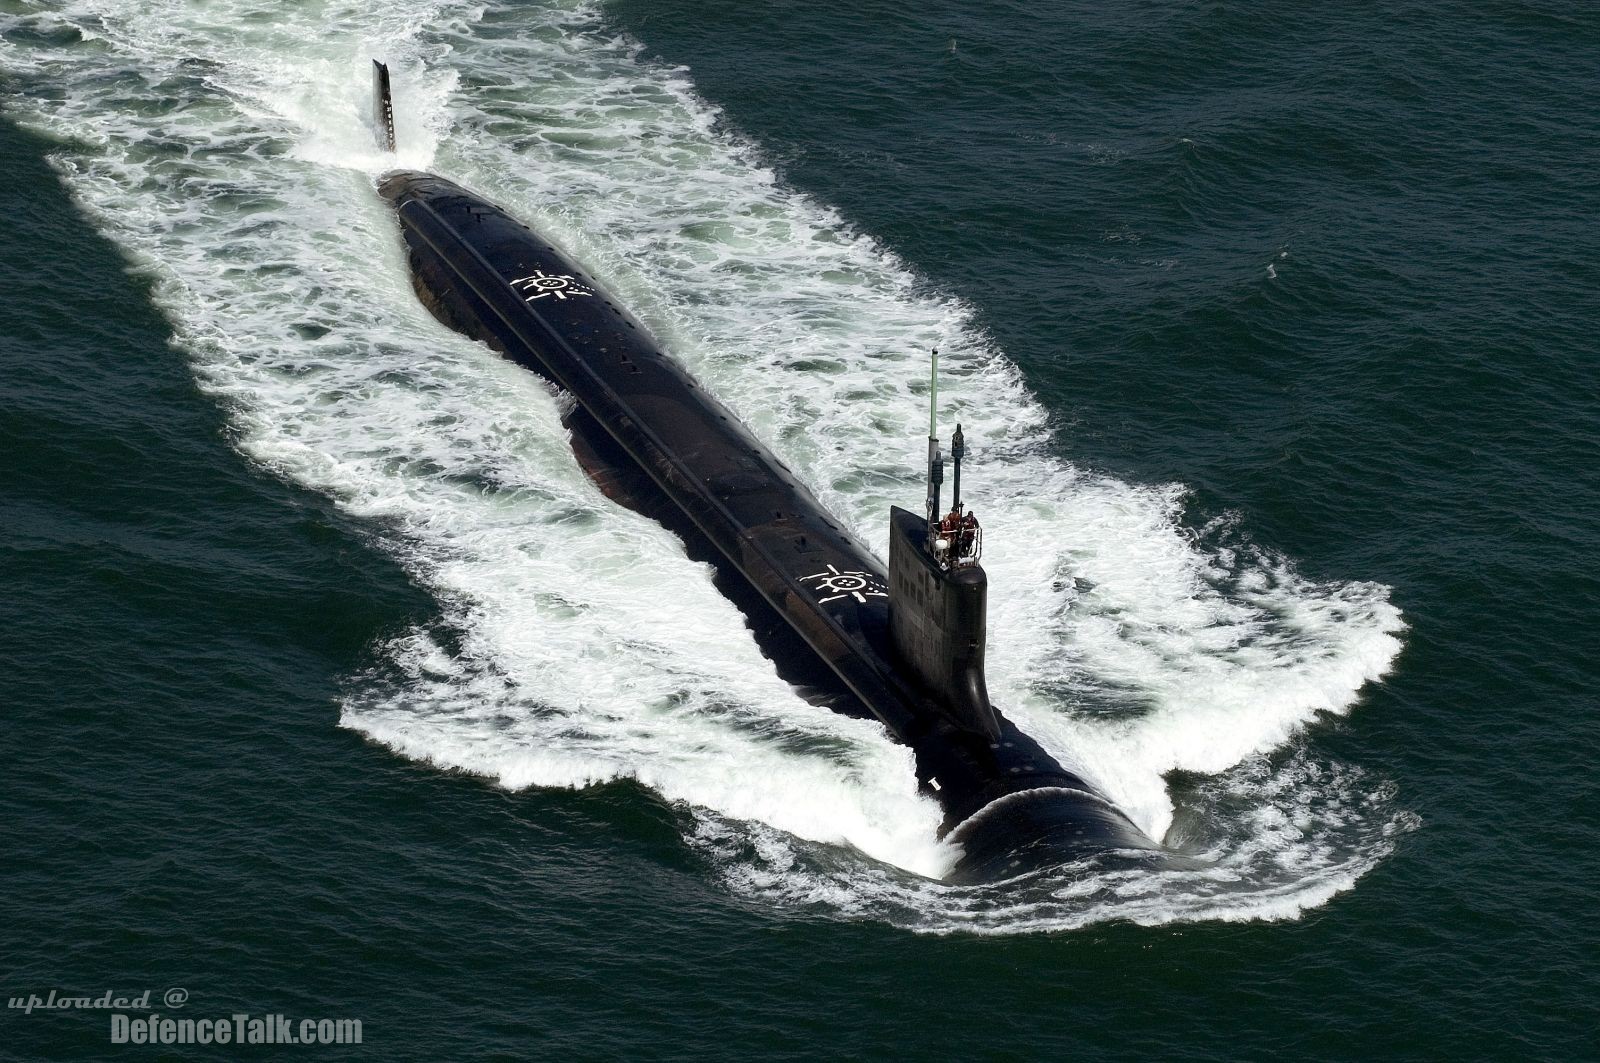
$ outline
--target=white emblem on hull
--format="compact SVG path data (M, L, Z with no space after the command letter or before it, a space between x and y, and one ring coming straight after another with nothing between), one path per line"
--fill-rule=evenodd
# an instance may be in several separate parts
M593 290L579 283L570 275L551 275L536 270L533 274L509 282L512 287L525 293L524 301L529 302L551 296L563 301L572 297L589 297L593 295Z
M801 577L801 582L817 580L812 589L822 595L818 600L819 604L833 601L847 597L853 597L859 602L864 604L868 597L887 597L887 587L875 574L859 571L842 572L830 564L827 571Z

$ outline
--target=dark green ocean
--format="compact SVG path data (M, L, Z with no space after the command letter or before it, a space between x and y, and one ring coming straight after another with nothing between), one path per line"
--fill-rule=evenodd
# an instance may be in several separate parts
M1594 931L1600 516L1600 13L1581 3L823 3L261 0L0 0L0 688L6 768L0 787L0 1058L717 1059L1597 1059L1600 935ZM1200 870L1127 873L1074 865L987 887L945 887L937 811L881 728L818 710L780 680L734 609L670 533L601 497L571 457L556 392L431 320L414 299L376 177L395 163L439 171L509 206L590 268L852 528L882 551L888 504L917 504L926 349L946 352L945 417L973 441L966 487L988 530L991 690L1004 710ZM136 1016L360 1019L362 1045L243 1048L113 1044L110 1011L27 1004L28 1000L151 995ZM375 57L395 71L401 154L378 154L368 129L367 68Z

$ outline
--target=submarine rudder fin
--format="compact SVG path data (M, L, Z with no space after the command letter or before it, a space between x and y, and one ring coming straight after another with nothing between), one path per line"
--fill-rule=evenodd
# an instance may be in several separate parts
M387 64L373 59L373 131L379 147L393 154L397 147L390 76Z

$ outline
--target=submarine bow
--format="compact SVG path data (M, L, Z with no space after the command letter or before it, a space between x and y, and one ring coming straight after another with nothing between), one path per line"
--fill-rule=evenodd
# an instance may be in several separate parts
M401 170L382 179L379 192L396 208L418 297L439 320L561 387L577 404L569 423L579 450L604 453L656 497L655 504L712 546L719 571L745 586L864 707L915 754L919 784L944 810L943 834L963 850L949 881L984 882L1088 856L1117 853L1144 860L1166 853L1124 814L992 707L983 680L984 615L987 581L977 557L982 531L959 503L959 428L955 442L957 499L950 515L940 517L938 498L943 462L930 425L930 486L925 515L892 510L890 566L887 570L733 414L702 388L598 282L549 241L494 204L439 176Z

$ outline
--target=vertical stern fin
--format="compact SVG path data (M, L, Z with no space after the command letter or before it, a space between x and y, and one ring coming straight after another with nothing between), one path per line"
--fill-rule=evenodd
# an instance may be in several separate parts
M373 59L373 100L374 132L379 148L392 153L396 150L396 143L393 106L389 71L386 64Z

